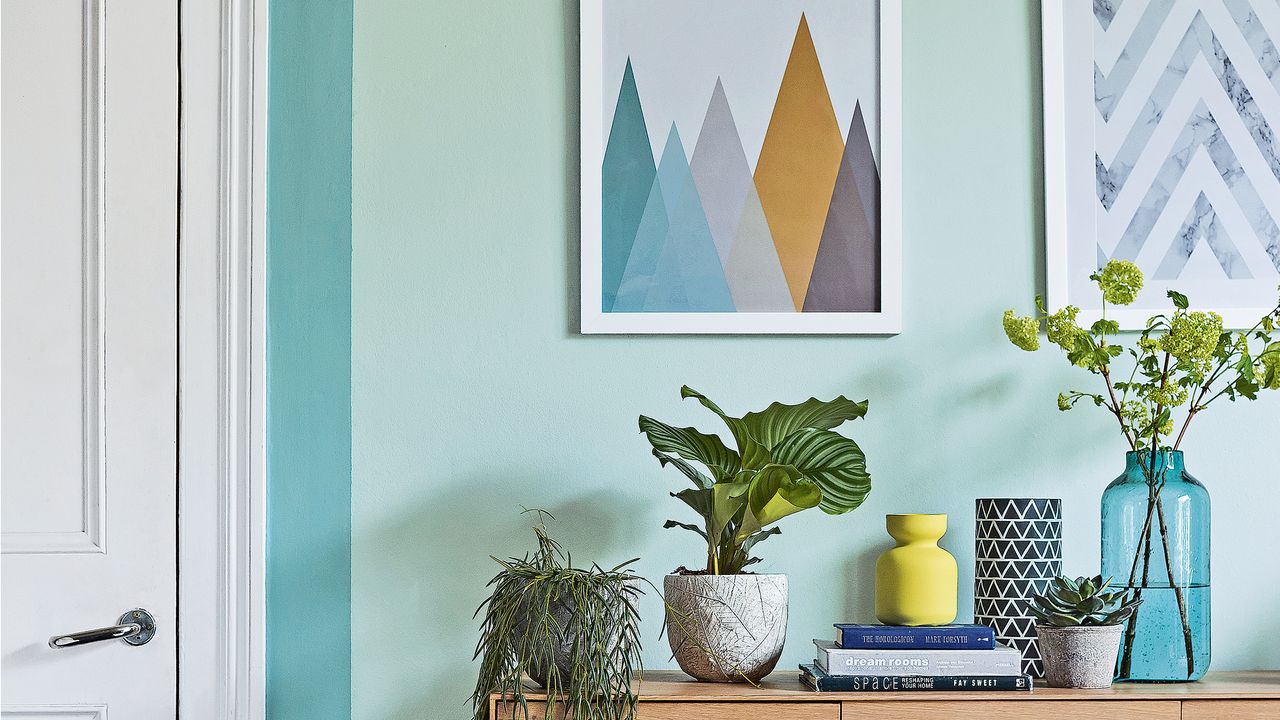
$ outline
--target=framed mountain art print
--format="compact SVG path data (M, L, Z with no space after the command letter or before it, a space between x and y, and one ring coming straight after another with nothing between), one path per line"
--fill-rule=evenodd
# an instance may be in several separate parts
M1193 306L1219 311L1229 327L1249 328L1273 306L1280 275L1280 69L1280 4L1271 0L1043 0L1043 22L1047 290L1050 307L1076 305L1095 319L1101 312L1099 295L1088 276L1114 258L1136 262L1146 276L1146 286L1133 307L1108 309L1107 315L1126 328L1144 327L1148 317L1172 310L1165 291L1173 288L1189 296Z
M898 0L582 0L581 9L581 330L585 333L845 333L890 334L899 332L901 317L900 104L900 6Z

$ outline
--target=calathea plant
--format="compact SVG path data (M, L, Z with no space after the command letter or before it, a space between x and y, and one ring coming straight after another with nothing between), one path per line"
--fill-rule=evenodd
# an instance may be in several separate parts
M686 529L699 535L706 545L706 574L736 574L760 560L751 553L759 542L781 531L775 524L786 516L817 506L830 515L851 512L863 502L871 486L864 453L854 441L834 431L840 424L865 416L869 403L851 401L842 396L826 403L813 398L797 405L772 404L765 409L738 417L730 416L704 395L686 386L681 389L682 399L693 398L722 419L738 447L731 450L719 436L688 427L676 427L642 415L638 425L652 446L652 452L662 466L674 466L695 486L672 494L700 516L700 525L669 520L664 527Z
M1062 576L1052 579L1046 594L1035 594L1028 610L1042 625L1060 627L1118 625L1130 617L1142 601L1124 590L1110 591L1111 578L1103 579L1100 575L1093 578L1080 577L1073 579Z

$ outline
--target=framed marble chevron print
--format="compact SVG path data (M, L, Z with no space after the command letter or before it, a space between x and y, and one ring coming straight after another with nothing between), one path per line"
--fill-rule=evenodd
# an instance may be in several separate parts
M581 329L582 333L894 334L901 324L900 98L900 0L581 0Z
M1280 274L1280 104L1280 2L1264 0L1043 0L1043 28L1047 291L1050 306L1078 305L1084 315L1099 316L1101 299L1087 277L1113 257L1137 262L1148 281L1135 306L1107 313L1127 328L1142 327L1149 316L1171 309L1165 291L1174 288L1189 296L1194 306L1219 311L1230 327L1249 328L1273 305Z

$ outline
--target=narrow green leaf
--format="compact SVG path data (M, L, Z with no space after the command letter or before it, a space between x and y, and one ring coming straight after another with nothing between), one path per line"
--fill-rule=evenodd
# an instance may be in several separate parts
M678 428L645 416L639 416L639 427L654 449L704 464L711 472L717 482L733 477L741 467L741 461L738 454L728 448L718 436L703 433L693 428Z
M781 529L775 526L765 530L752 534L745 539L742 544L742 553L749 554L754 546L771 536L781 534Z
M708 477L692 465L681 458L666 454L654 448L652 452L664 468L669 463L678 469L698 487L704 489L708 489L714 484L714 480Z
M729 429L737 444L742 466L751 469L762 467L770 461L768 450L757 442L752 436L743 419L728 415L716 404L704 395L688 386L681 386L681 399L695 398L706 408L719 416Z
M674 528L677 527L688 530L697 534L707 541L706 531L694 525L673 520L667 520L663 526L666 529Z

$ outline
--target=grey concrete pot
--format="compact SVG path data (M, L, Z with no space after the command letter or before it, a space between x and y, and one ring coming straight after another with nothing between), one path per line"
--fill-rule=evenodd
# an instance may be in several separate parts
M573 644L578 635L580 623L575 602L566 588L556 594L546 611L554 618L556 626L564 629L554 646L548 649L548 657L532 657L526 670L531 679L543 688L547 687L551 668L548 659L555 663L562 686L567 684L573 671ZM521 612L513 630L512 644L514 648L535 642L528 637L535 630L535 624L529 615L540 616L543 612L539 609ZM626 582L631 591L630 595L633 603L642 595L641 581L637 579ZM612 635L620 635L623 609L618 606L610 615L617 630ZM521 607L527 607L527 601Z
M1106 688L1112 685L1123 625L1059 627L1037 625L1036 629L1047 682L1051 687L1070 688Z
M698 680L714 682L736 682L757 681L770 673L780 658L785 640L788 616L788 589L786 575L667 575L664 580L664 592L667 605L667 634L672 653L683 671Z
M544 657L531 659L530 665L526 670L531 679L540 686L546 687L550 673L550 664L544 661L548 659L553 660L563 684L567 682L572 670L571 652L578 625L575 609L572 599L567 592L558 594L552 601L547 611L555 620L557 626L564 628L563 634L559 636L558 641L549 651L550 658ZM515 634L512 640L513 648L523 646L533 630L534 622L528 618L530 614L542 614L539 610L521 612L513 629ZM522 603L521 608L525 607L528 603Z

